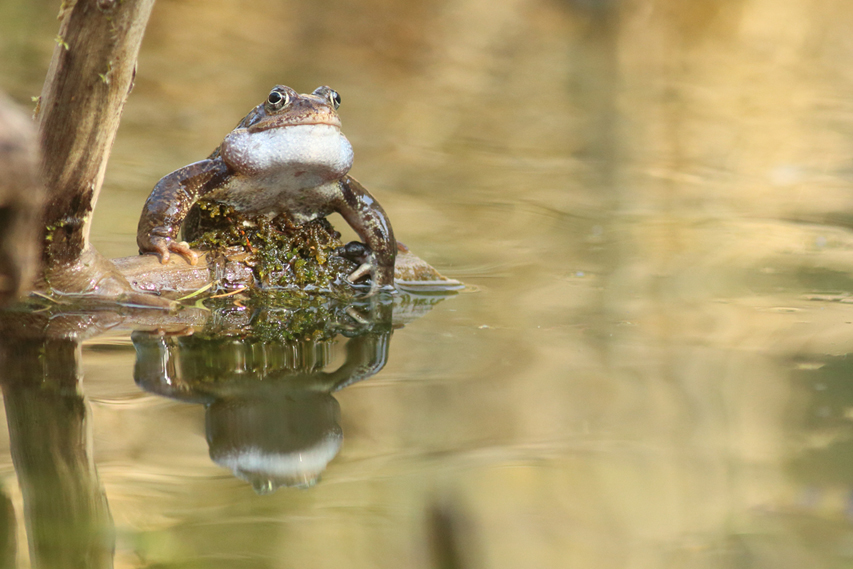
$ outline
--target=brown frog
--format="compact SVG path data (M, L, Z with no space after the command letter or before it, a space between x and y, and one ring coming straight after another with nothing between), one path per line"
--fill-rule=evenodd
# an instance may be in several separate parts
M186 242L177 238L179 230L193 204L200 198L226 204L245 214L270 216L285 214L298 225L338 211L364 242L359 259L361 265L348 277L351 283L370 275L372 291L393 287L397 247L390 222L381 206L359 182L347 175L353 160L352 147L341 131L341 123L337 113L341 100L337 92L326 86L315 89L312 94L300 94L286 86L278 85L272 89L266 101L251 111L208 158L175 171L160 180L145 203L138 226L137 241L141 253L157 253L164 264L172 253L178 253L192 264L197 264L197 255Z

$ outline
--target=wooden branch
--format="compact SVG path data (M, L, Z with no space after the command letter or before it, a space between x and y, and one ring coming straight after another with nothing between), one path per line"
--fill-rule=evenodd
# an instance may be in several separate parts
M42 219L45 231L43 287L70 294L85 294L125 301L164 305L159 299L147 299L133 290L119 272L88 243L93 213L125 101L132 86L139 46L155 0L78 0L64 3L57 43L37 109L42 153L42 174L48 196Z
M119 124L120 116L134 77L137 55L154 0L79 0L64 11L56 46L39 103L38 113L43 159L43 174L48 193L48 205L43 218L50 232L46 255L55 262L64 263L73 260L87 247L92 212L103 181L107 163Z

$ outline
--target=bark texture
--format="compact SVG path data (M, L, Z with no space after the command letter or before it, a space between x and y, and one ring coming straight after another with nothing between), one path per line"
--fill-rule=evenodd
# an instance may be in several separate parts
M42 154L42 174L47 192L47 204L43 216L45 239L43 251L45 285L60 292L92 294L126 301L135 294L120 274L89 245L89 232L93 213L125 101L132 87L138 51L155 0L78 0L63 4L59 35L37 110Z

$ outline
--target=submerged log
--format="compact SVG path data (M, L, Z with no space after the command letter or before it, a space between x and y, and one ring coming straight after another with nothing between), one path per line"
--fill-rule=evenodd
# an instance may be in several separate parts
M205 230L188 233L185 227L183 237L191 239L200 263L192 265L178 255L172 255L164 265L160 263L159 256L151 254L115 260L115 264L137 291L168 295L185 293L205 288L221 293L241 289L322 293L335 298L345 298L357 296L349 280L363 262L368 250L364 243L354 242L344 245L340 234L324 217L298 225L293 224L282 215L273 219L230 211L225 212L219 206L207 210ZM405 245L397 241L395 268L395 284L398 288L418 291L447 291L462 287L461 283L444 277L428 264L411 253ZM364 292L373 290L369 283L355 285Z
M223 273L221 260L216 267L213 261L209 262L208 254L202 251L197 251L199 255L198 265L191 265L177 254L173 256L163 265L155 255L143 255L112 259L115 265L136 291L173 296L186 294L200 289L216 282L225 288L235 289L244 287L249 288L256 286L256 281L251 268L244 264L244 253L236 252L226 254L224 262L232 265L226 277ZM395 283L397 288L404 291L421 292L445 292L462 289L463 285L460 281L445 277L423 260L406 249L398 252L395 265Z

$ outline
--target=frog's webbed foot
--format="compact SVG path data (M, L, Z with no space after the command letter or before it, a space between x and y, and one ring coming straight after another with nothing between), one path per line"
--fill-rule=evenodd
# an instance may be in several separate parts
M394 267L381 265L376 254L365 244L353 241L338 249L338 255L360 264L346 279L353 284L369 276L371 280L370 296L382 290L394 290Z
M149 236L148 243L140 244L140 253L150 252L155 253L160 257L160 261L163 265L168 262L172 253L180 254L190 264L195 266L198 262L198 256L196 252L192 250L186 241L177 241L168 237L158 236Z

